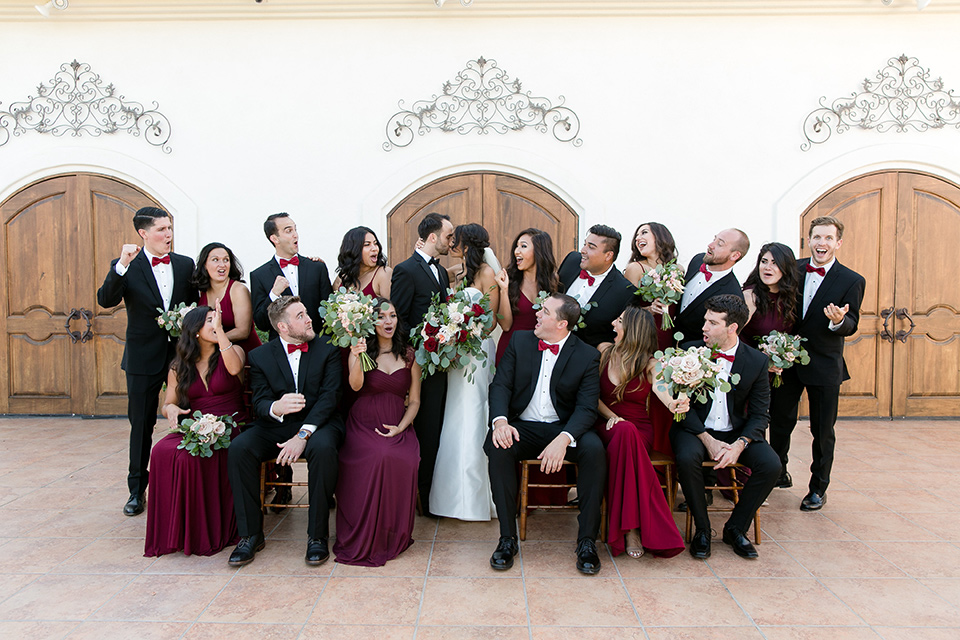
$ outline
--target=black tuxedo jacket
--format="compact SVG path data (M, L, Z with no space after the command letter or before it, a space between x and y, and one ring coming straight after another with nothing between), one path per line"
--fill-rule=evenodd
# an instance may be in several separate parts
M112 308L123 302L126 308L127 320L126 336L121 368L128 373L136 375L155 375L165 372L175 353L176 342L157 322L163 302L150 262L145 252L141 250L130 263L124 276L119 276L115 268L120 258L113 260L102 285L97 292L97 303L104 308ZM173 275L173 289L170 302L171 308L181 303L195 303L198 298L197 292L191 281L194 269L194 262L191 258L170 252Z
M767 356L740 340L731 369L731 376L739 373L740 379L727 394L727 405L730 423L737 438L742 435L753 441L760 441L764 439L769 420L770 389L768 372L769 360ZM705 423L711 409L713 400L709 398L705 405L692 400L691 407L679 425L692 434L700 434L706 430ZM684 343L683 348L704 346L704 342L701 340Z
M298 266L298 281L299 297L305 306L314 326L314 330L318 332L322 329L322 320L319 314L320 304L327 299L332 292L332 288L327 269L324 263L298 255L300 262ZM285 276L274 256L251 273L251 293L254 321L257 328L268 333L271 340L278 336L270 324L267 309L271 301L269 295L277 276ZM289 286L281 295L293 295Z
M283 429L291 433L297 432L302 424L312 424L319 428L331 423L342 431L343 427L337 409L341 385L341 369L340 350L318 336L309 343L308 351L301 354L297 386L294 382L293 376L283 344L278 338L252 350L249 355L250 381L256 425L270 429ZM287 393L294 393L298 391L305 396L305 406L299 413L283 415L283 421L279 422L272 418L269 413L271 404Z
M856 334L865 286L865 278L837 261L829 270L811 302L805 317L797 320L794 327L795 333L808 339L802 345L810 355L810 364L794 366L799 380L805 385L838 386L850 377L843 358L844 337ZM831 302L840 307L849 304L849 310L840 326L834 331L829 329L829 320L822 310ZM806 268L811 259L807 258L798 262L798 272L801 285L797 305L798 312L802 313Z
M682 311L678 312L674 320L675 330L683 333L683 341L697 340L701 336L704 320L706 300L716 295L727 294L737 295L743 300L743 294L740 284L732 271L721 278L711 278L709 286ZM685 275L685 282L692 280L696 275L703 263L704 254L702 252L693 258Z
M391 284L391 300L398 314L405 324L407 330L413 329L421 323L430 306L433 293L439 293L444 297L449 287L448 273L440 266L440 282L435 278L430 267L416 251L412 256L394 267Z
M559 423L554 437L565 430L576 440L593 427L596 421L600 389L599 374L599 352L571 333L559 354L552 374L550 386L551 399L559 417ZM532 331L519 331L514 333L499 364L489 392L490 417L507 416L508 422L518 418L531 401L536 386L541 364L541 353L538 349L538 339Z
M604 342L613 342L615 335L611 322L619 316L627 305L633 299L636 289L614 265L591 297L590 302L595 302L596 306L589 309L583 316L584 327L576 331L576 335L585 342L594 347ZM575 251L565 257L558 271L560 283L559 290L565 293L579 277L581 254Z

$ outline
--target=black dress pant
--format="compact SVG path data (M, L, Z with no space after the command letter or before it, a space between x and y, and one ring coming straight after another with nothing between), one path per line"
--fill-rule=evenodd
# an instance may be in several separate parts
M131 494L144 495L148 486L148 466L152 445L152 435L157 421L160 391L167 377L168 367L163 367L160 373L150 375L126 374L128 405L128 417L131 427L129 445L128 487Z
M248 428L235 438L228 449L228 473L233 495L239 535L245 537L262 533L263 519L260 502L260 468L263 461L276 459L280 450L277 444L287 441L299 431L300 425L289 426L278 423L277 427L267 428L257 425ZM338 420L319 427L309 439L303 455L307 459L309 508L308 519L308 537L314 539L327 539L329 534L329 510L332 503L338 475L337 451L343 440L344 428Z
M779 457L783 468L787 469L788 455L792 434L797 423L799 402L802 392L806 388L810 409L810 429L813 436L811 474L809 489L823 495L829 485L836 444L835 424L837 419L840 387L831 385L824 386L804 385L792 369L786 369L782 375L783 384L771 394L770 415L770 444Z
M422 381L420 395L421 403L413 425L420 447L420 463L418 471L418 486L421 503L424 509L428 509L430 495L444 414L447 386L447 374L439 372L429 376Z
M519 431L520 439L507 449L497 448L492 444L492 431L488 430L483 449L488 457L488 471L498 516L501 536L517 537L517 508L518 480L516 468L519 461L536 458L563 429L560 423L546 424L516 420L509 423ZM578 540L584 538L596 539L599 533L602 503L607 464L605 450L599 436L591 430L581 436L574 447L566 448L565 459L578 465L577 484L580 515L578 519Z
M726 524L743 532L747 532L756 512L773 489L779 477L781 470L779 459L769 444L762 440L752 442L739 457L738 462L750 468L751 473ZM679 479L688 508L698 530L710 530L710 522L706 505L703 462L709 458L706 448L697 436L675 425L670 432L670 439L674 451ZM707 430L712 437L727 443L733 443L740 435L740 431L718 432Z

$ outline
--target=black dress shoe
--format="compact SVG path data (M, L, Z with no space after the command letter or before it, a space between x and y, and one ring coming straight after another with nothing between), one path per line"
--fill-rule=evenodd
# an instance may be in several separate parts
M690 543L689 552L694 558L701 559L706 559L710 557L711 553L711 534L709 530L697 529Z
M826 503L826 498L825 494L821 494L811 490L803 499L800 508L801 511L816 511L821 509Z
M231 554L228 563L230 566L239 567L248 564L254 560L256 553L265 547L265 542L262 532L252 536L242 537L234 550Z
M496 570L508 570L514 565L514 558L519 552L519 547L516 539L512 537L501 537L497 547L491 557L490 562L491 567Z
M722 537L724 543L731 545L734 551L738 556L749 559L754 559L758 558L758 553L755 548L746 536L740 530L730 527L724 526Z
M128 500L123 507L123 513L127 516L135 516L141 514L145 509L146 500L144 494L131 494Z
M706 506L712 506L714 501L713 491L705 491L705 498ZM686 512L688 508L687 506L687 502L683 501L676 506L676 511L681 512Z
M305 561L307 565L316 566L323 564L329 557L328 543L326 539L308 539Z
M577 556L576 568L582 573L589 575L597 574L600 570L601 566L600 560L594 540L590 538L583 538L578 541L576 554Z
M789 488L793 486L792 478L790 474L785 469L781 474L776 484L775 483L775 488Z

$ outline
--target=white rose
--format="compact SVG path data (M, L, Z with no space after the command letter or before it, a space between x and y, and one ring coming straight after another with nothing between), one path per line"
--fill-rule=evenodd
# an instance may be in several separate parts
M449 315L450 319L452 323L461 324L464 322L464 316L461 312L457 311L451 311Z

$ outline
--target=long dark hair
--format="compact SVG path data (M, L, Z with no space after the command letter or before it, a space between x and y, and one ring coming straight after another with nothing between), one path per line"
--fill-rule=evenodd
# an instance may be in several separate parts
M770 252L776 265L780 269L782 276L779 282L779 293L776 311L788 326L793 324L797 318L797 300L800 284L795 255L789 246L776 242L770 242L760 248L755 268L746 279L743 286L744 289L753 288L755 294L756 306L755 314L761 316L773 311L769 287L760 279L759 270L761 261L767 252Z
M199 306L186 314L182 321L181 330L181 335L176 347L176 356L171 365L177 377L177 404L182 410L190 406L188 391L197 378L197 372L196 365L199 361L201 352L198 334L201 328L205 325L207 316L212 310L209 306ZM219 349L214 349L208 361L206 380L207 384L216 367L219 357Z
M230 248L219 242L211 242L202 248L199 254L192 278L192 282L200 292L206 292L210 287L211 283L209 275L206 268L206 263L211 252L216 249L222 249L227 252L230 263L230 267L228 277L230 280L243 281L243 267Z
M537 290L552 294L557 292L559 285L556 262L554 254L551 236L544 231L536 228L529 228L518 233L511 247L510 254L510 260L507 270L509 280L508 295L512 311L516 313L518 309L518 303L521 293L521 287L523 275L517 266L515 252L521 237L525 235L529 236L533 245L536 270Z
M649 227L655 239L658 261L665 264L670 261L678 258L675 241L672 234L666 226L657 222L645 222L638 226L633 236L631 243L631 255L630 262L638 262L644 259L636 245L636 240L641 228L645 225Z
M465 273L462 281L467 285L471 285L477 273L484 262L484 249L489 246L489 235L485 228L478 224L472 223L471 224L459 225L455 228L453 238L453 245L461 248L463 252Z
M342 286L348 289L360 286L360 270L363 263L362 253L367 233L372 234L379 251L376 263L376 267L386 267L387 259L376 233L370 228L363 226L358 226L347 231L343 238L338 257L337 273L340 277Z
M412 350L409 344L408 336L409 332L402 318L397 313L397 325L393 335L390 352L397 357L402 359L409 364L413 354ZM367 338L367 348L366 352L375 362L381 353L380 349L378 336L375 334ZM396 308L390 300L381 296L377 296L374 300L374 312L377 316L384 304Z

